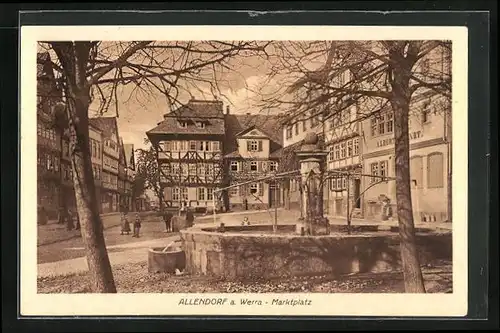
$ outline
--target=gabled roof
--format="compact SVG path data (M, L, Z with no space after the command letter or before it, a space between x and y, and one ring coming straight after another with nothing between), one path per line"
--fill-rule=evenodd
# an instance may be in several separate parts
M230 154L238 150L237 140L237 136L247 132L254 128L266 134L269 138L271 142L270 147L270 151L271 153L281 148L283 140L282 132L280 126L281 117L276 115L250 114L245 115L226 115L226 129L225 152L226 157L230 157Z
M97 117L93 118L89 118L89 121L90 125L94 126L101 130L103 134L103 137L108 138L112 137L113 131L118 137L118 127L116 117Z
M126 159L127 164L128 168L135 170L134 148L134 145L132 144L124 144L125 159Z
M205 134L224 135L224 122L223 105L221 101L210 101L196 100L192 99L188 103L169 113L164 115L164 120L161 122L154 128L146 132L147 135L164 134ZM180 121L189 123L187 127L183 128L178 125ZM196 122L202 122L206 125L203 128L196 126Z

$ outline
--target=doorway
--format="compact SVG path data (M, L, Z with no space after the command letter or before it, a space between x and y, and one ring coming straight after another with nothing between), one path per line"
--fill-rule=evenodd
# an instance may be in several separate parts
M360 179L354 179L354 200L355 200L354 204L354 208L358 208L357 209L361 208L360 188Z

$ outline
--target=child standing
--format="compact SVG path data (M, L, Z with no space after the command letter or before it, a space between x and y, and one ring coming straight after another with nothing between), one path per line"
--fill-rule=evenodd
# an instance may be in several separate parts
M139 235L141 227L141 221L140 217L138 213L135 214L134 228L134 232L133 237L140 237Z

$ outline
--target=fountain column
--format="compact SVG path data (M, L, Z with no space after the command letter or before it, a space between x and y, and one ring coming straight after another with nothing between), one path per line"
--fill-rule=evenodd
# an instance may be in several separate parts
M300 165L301 178L303 186L302 197L302 214L305 218L305 233L311 235L328 234L328 225L323 215L323 203L319 194L323 189L323 184L321 174L325 159L328 153L320 148L319 143L319 139L316 133L311 132L306 135L303 145L300 150L296 152Z

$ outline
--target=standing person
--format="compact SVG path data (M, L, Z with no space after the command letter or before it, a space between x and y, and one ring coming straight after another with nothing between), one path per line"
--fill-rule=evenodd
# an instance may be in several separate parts
M66 207L62 206L59 207L58 216L58 224L64 224L67 217L67 212Z
M66 216L67 224L67 230L69 231L74 229L73 217L74 217L73 213L71 208L69 208Z
M194 215L192 211L188 208L186 212L186 226L188 227L192 227L194 224Z
M121 234L122 235L126 234L129 235L131 231L130 224L128 220L128 217L126 212L123 212L121 216L122 221Z
M165 210L163 214L163 218L165 225L165 232L171 232L172 230L172 222L173 214L170 212L166 210Z
M74 210L74 215L76 219L76 225L75 230L80 230L81 226L80 227L80 222L79 215L77 209Z
M138 238L140 237L141 221L139 214L140 213L136 213L135 215L134 226L134 230L133 237L137 237Z

